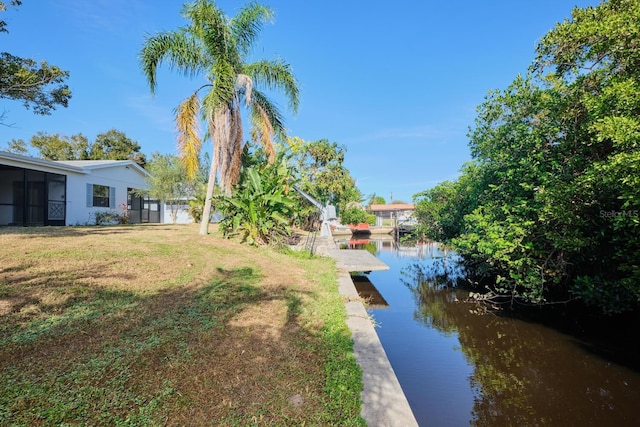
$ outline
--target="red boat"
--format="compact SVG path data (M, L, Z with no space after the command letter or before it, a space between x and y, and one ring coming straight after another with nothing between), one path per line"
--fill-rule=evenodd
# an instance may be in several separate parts
M370 227L369 229L369 224L365 223L360 223L356 225L350 224L348 226L351 230L353 234L370 234L371 232Z

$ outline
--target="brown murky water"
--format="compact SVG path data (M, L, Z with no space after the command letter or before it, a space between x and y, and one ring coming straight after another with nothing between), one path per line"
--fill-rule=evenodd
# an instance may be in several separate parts
M392 268L388 271L370 272L363 281L370 282L381 297L369 311L378 324L377 332L414 412L421 426L462 426L467 425L490 426L526 425L579 426L640 426L640 353L638 349L638 324L625 324L623 332L618 328L602 334L602 327L615 327L596 323L581 323L560 318L542 323L540 319L548 319L548 314L539 319L511 317L505 313L488 313L469 303L464 303L466 292L447 285L446 277L437 274L445 263L452 268L453 259L446 258L434 244L398 248L391 242L372 241L364 245Z

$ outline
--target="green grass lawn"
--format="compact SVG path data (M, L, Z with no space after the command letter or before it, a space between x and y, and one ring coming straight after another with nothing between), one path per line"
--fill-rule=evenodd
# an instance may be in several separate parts
M335 264L331 260L240 245L213 234L205 237L197 235L197 226L150 225L146 226L16 228L0 229L0 421L0 425L173 425L177 426L224 425L365 425L360 415L361 373L355 361L342 298L338 293Z

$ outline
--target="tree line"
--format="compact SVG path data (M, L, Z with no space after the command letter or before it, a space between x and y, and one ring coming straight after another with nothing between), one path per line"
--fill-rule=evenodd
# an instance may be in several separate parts
M81 133L70 136L58 134L49 134L45 132L39 132L30 139L29 143L30 147L36 150L36 156L48 160L56 161L73 160L131 160L144 167L147 161L146 155L141 152L141 145L127 136L124 132L114 129L105 132L98 134L93 142L89 142L88 138ZM5 150L16 154L29 155L32 153L24 140L13 140L6 144Z
M634 0L606 0L596 7L575 8L570 18L558 24L541 39L536 49L536 55L526 75L519 75L506 89L491 91L477 110L477 118L468 138L473 160L464 165L457 180L440 184L415 196L417 213L423 235L452 245L463 258L476 286L487 290L486 297L511 304L541 304L579 300L610 314L637 309L640 298L640 103L640 3Z

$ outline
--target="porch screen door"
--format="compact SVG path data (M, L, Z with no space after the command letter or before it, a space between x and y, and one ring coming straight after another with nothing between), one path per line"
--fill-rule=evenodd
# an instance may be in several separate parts
M48 174L47 176L48 180L47 225L65 225L66 184L66 180L64 175L58 175Z

